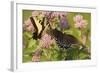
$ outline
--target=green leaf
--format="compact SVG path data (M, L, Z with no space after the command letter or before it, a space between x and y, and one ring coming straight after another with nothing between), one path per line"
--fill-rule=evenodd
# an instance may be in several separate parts
M33 48L33 49L37 47L37 45L38 45L36 40L30 39L32 40L29 40L28 48Z

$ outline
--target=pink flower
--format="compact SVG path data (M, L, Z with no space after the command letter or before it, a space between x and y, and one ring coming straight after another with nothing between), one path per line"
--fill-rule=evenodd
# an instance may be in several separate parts
M44 35L43 35L40 41L40 44L42 48L49 48L52 43L52 40L50 35L46 34Z
M76 15L73 19L75 23L76 21L76 23L81 21L82 19L83 21L83 16L81 15Z
M76 23L75 26L77 28L85 28L87 24L88 24L86 20L81 20L81 21Z
M28 20L27 20L24 22L24 26L25 30L30 32L34 32L35 30L32 23L31 22L29 18Z
M73 19L75 23L75 27L78 28L86 28L87 24L88 24L87 20L83 19L83 16L81 15L76 15Z

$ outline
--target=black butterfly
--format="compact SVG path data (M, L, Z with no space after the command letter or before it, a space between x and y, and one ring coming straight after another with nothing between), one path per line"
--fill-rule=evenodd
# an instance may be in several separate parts
M64 48L65 49L69 48L73 45L81 45L83 47L81 48L86 47L80 43L77 38L69 34L62 33L62 32L56 29L53 29L51 32L53 37L55 38L57 44L60 48Z

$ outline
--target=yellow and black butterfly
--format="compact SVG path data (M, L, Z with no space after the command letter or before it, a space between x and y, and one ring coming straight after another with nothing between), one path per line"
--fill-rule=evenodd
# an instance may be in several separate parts
M41 36L46 26L45 19L45 18L44 16L42 20L38 20L34 17L30 17L31 23L32 23L34 28L35 28L35 32L33 34L32 38L36 40L41 38Z

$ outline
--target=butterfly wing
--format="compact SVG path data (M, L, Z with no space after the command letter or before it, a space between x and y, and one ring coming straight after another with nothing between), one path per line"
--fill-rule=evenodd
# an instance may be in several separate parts
M72 44L78 44L79 42L74 36L67 34L63 33L60 31L56 29L55 29L53 30L52 31L54 39L55 37L56 42L60 48L67 48L65 49L69 48Z

